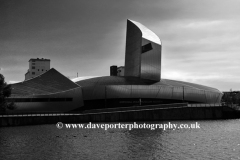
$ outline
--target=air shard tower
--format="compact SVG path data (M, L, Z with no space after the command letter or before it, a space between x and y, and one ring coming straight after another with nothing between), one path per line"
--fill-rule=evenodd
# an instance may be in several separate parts
M142 79L147 79L155 81L160 81L161 75L161 42L158 36L153 32L141 24L137 22L131 20L127 20L127 31L126 42L125 63L125 76L129 76L138 77Z
M17 108L14 112L69 112L105 108L128 107L139 105L147 105L179 103L192 103L215 104L221 102L222 93L217 89L197 84L173 80L165 79L161 78L161 64L162 44L158 36L149 29L140 23L132 20L127 20L125 59L125 69L124 76L106 76L91 78L86 78L82 77L74 79L72 81L54 69L53 68L38 76L20 83L12 84L12 95L8 100L15 102Z

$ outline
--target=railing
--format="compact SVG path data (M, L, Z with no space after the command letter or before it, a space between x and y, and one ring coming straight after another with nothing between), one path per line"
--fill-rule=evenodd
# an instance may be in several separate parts
M220 107L223 105L219 103L217 104L188 104L188 107Z
M161 108L179 107L187 106L187 103L177 103L173 104L167 104L157 105L139 106L124 107L114 108L107 108L97 109L87 110L80 112L68 113L50 112L45 112L41 111L35 112L37 111L33 112L28 111L26 112L21 112L11 111L4 113L0 113L0 117L15 117L32 116L57 116L74 115L89 114L93 113L108 112L126 111L135 110L151 110Z
M68 113L50 112L40 112L42 111L36 112L12 112L1 114L0 112L0 117L20 117L35 116L33 117L40 116L60 116L79 115L89 114L94 113L92 114L101 113L122 112L131 111L133 111L150 110L163 109L179 108L194 107L220 107L223 105L219 104L197 104L179 103L176 103L172 104L164 104L156 105L138 106L125 107L113 108L107 108L99 109L87 110L80 112Z
M172 104L157 104L153 105L137 106L124 107L112 108L106 108L98 109L86 110L82 112L84 113L92 113L109 112L117 112L132 111L149 110L159 109L168 108L177 108L186 107L187 105L187 103L176 103Z
M48 113L44 112L46 113L41 112L37 113L29 113L23 112L25 113L21 113L7 114L0 114L0 118L3 117L30 117L45 116L62 116L77 115L83 115L80 113Z

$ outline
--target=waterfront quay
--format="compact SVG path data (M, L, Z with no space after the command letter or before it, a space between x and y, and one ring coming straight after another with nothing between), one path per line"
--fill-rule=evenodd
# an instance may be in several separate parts
M77 123L81 122L85 123L90 122L119 122L142 121L153 121L176 120L194 120L217 119L221 119L236 118L240 117L239 111L237 111L232 108L227 106L223 106L219 104L197 104L177 103L179 104L163 105L141 106L118 108L113 108L93 110L86 111L79 113L40 113L5 115L0 115L0 127L11 126L31 125L50 124L54 124L59 122L68 123Z

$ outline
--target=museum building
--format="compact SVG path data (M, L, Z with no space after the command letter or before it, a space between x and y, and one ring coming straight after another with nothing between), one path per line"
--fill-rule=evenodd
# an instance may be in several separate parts
M161 77L161 64L162 44L159 38L156 34L140 23L132 20L127 19L127 24L126 47L125 54L125 66L121 66L120 68L124 76L111 71L111 76L107 76L91 78L86 78L80 77L71 80L52 68L39 75L19 83L12 84L12 94L9 100L15 102L16 108L15 112L70 112L104 108L125 107L144 105L182 103L192 103L215 104L219 104L221 101L222 94L219 90L214 88L192 83L173 80L163 79Z

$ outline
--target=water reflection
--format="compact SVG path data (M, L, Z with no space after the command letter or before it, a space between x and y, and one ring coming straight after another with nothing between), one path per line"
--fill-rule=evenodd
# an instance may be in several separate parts
M168 130L164 131L161 129L152 130L146 129L134 129L129 131L128 129L110 129L106 131L102 129L68 129L64 128L60 130L53 125L26 126L16 127L0 128L0 151L1 159L87 159L91 160L98 159L109 159L113 160L124 159L204 159L240 159L240 120L222 120L220 121L199 121L201 128L199 129L186 129ZM172 121L171 123L194 123L196 121ZM161 122L153 122L157 124Z

